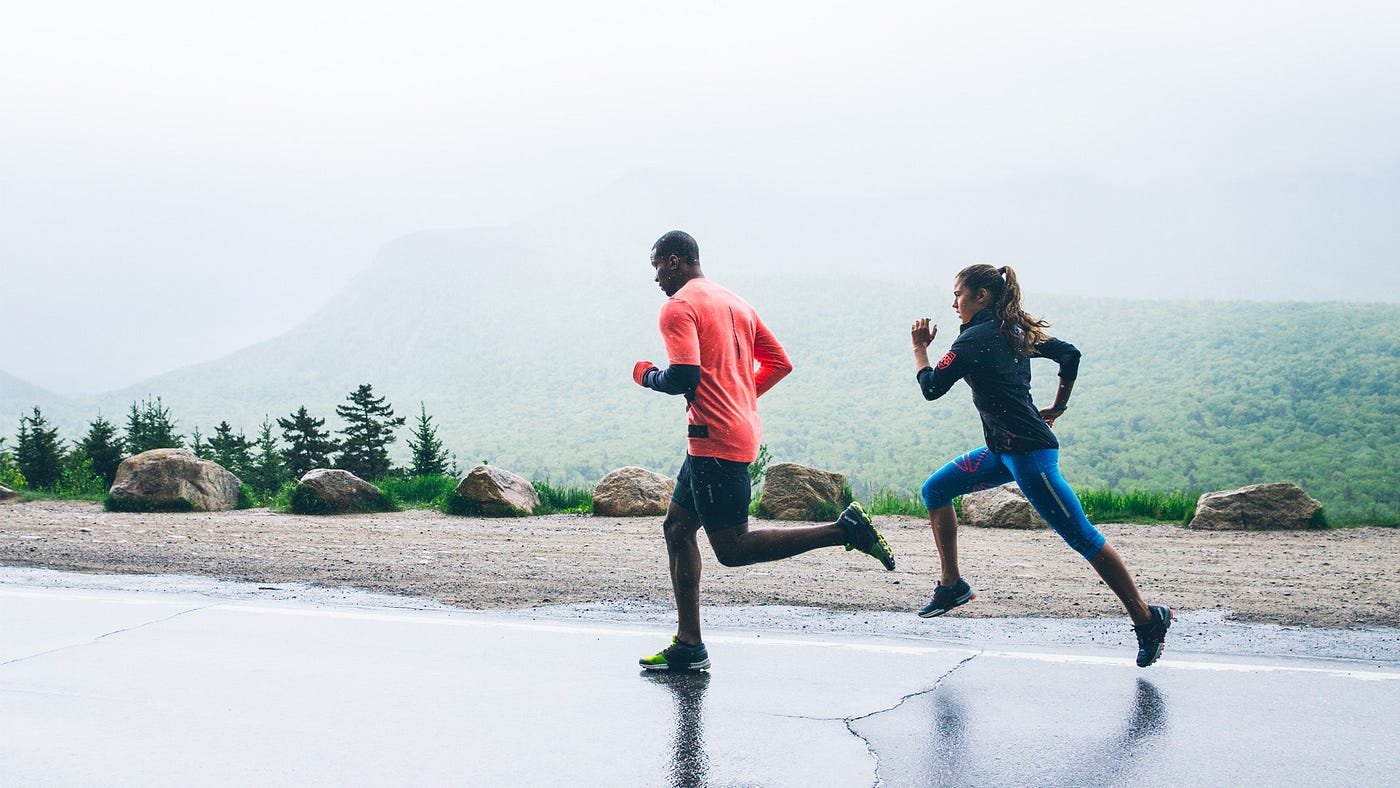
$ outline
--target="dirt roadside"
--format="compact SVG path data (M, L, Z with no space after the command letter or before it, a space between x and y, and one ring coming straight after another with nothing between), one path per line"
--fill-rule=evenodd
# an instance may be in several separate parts
M523 608L576 602L628 600L670 603L670 592L659 518L615 518L565 515L512 519L459 518L429 511L326 517L297 516L260 509L212 513L152 514L108 513L95 503L37 501L0 505L0 564L84 572L175 573L268 583L301 582L411 596L474 609ZM1172 525L1100 525L1101 529L1126 559L1147 599L1182 610L1223 609L1238 621L1336 628L1400 625L1400 529L1370 527L1298 532L1194 532ZM721 567L704 548L703 602L707 605L794 605L846 610L908 611L924 604L936 580L937 559L926 523L908 517L874 518L897 555L898 569L888 573L872 558L838 549L817 551L783 561L734 569ZM1034 616L1058 618L1121 617L1123 611L1109 590L1052 532L965 528L960 541L960 560L979 597L958 614L970 617Z

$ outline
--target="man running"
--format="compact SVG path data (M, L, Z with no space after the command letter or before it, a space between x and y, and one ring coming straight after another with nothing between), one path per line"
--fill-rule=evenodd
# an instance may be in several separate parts
M732 567L786 558L818 548L842 545L872 555L893 571L894 556L859 504L852 502L834 524L811 526L749 529L747 516L752 492L747 467L756 458L762 433L755 400L793 370L787 355L752 307L737 295L703 277L696 240L683 231L670 231L654 244L649 258L659 287L671 298L661 307L659 322L670 364L664 371L649 361L637 361L632 374L635 383L663 393L687 397L688 448L663 525L678 616L677 632L668 648L639 662L647 670L702 670L711 664L701 637L699 602L701 562L696 535L702 525L720 564Z

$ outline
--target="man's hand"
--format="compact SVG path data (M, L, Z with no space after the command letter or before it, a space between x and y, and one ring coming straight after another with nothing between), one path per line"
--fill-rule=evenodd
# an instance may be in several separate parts
M1039 415L1045 422L1047 426L1053 427L1055 420L1065 412L1065 407L1052 407L1039 410Z
M930 318L920 318L914 322L911 328L911 337L913 345L916 349L925 349L931 344L937 333L937 325L930 322Z
M657 368L653 362L643 360L635 363L632 375L633 379L638 385L645 386L645 377L648 372Z

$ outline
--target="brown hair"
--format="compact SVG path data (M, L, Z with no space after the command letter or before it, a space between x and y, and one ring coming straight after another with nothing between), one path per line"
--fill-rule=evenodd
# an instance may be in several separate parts
M1022 307L1020 287L1014 270L1009 265L998 268L985 264L974 264L963 269L957 276L962 288L975 294L977 290L986 289L991 297L989 305L993 310L1000 324L999 333L1020 353L1028 356L1032 354L1034 346L1048 340L1049 336L1045 331L1051 324L1046 320L1030 316Z

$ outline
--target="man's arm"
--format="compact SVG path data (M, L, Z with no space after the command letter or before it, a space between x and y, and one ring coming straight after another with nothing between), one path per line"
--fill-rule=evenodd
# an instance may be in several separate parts
M755 396L761 396L769 390L792 371L793 365L781 345L760 319L755 322L754 357L759 366L755 374Z
M699 365L672 364L665 370L661 370L650 361L639 361L634 367L634 380L643 386L667 394L681 394L692 395L701 380L701 371Z

